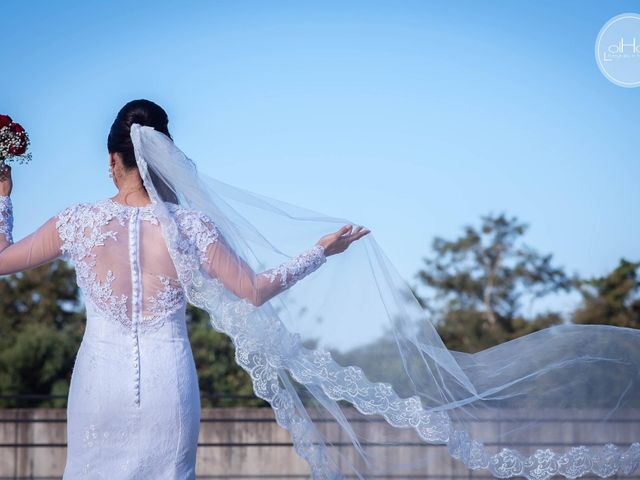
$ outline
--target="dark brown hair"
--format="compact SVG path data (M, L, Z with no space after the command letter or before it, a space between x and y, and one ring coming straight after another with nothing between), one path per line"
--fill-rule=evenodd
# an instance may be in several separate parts
M108 153L117 153L121 155L124 167L128 170L137 167L133 145L130 134L130 128L133 123L152 127L172 139L168 129L168 116L164 109L152 101L144 99L139 99L128 102L120 109L111 127L107 141ZM153 170L149 169L150 176L156 189L163 200L178 203L175 193L157 176Z

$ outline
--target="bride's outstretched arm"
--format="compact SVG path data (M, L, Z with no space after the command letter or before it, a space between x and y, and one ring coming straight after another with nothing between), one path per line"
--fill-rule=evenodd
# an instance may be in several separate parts
M290 287L299 280L319 268L326 260L323 246L316 245L275 268L257 273L239 256L232 249L221 234L215 231L215 241L209 245L205 257L203 267L208 274L220 280L225 287L238 296L247 300L254 305L261 305L279 293Z
M11 167L7 165L0 175L0 275L10 274L36 267L54 259L61 255L61 242L55 225L56 217L52 217L36 230L16 243L13 242L13 208L10 196L12 188Z
M26 270L36 267L49 261L53 260L61 255L61 241L55 226L55 217L52 217L42 225L38 229L16 243L13 242L13 209L10 195L0 195L0 276Z
M316 244L289 260L272 269L257 273L239 256L235 253L213 223L209 221L204 221L211 240L207 244L204 254L203 264L207 273L219 279L225 287L241 298L245 298L254 305L261 305L316 270L325 262L327 256L344 251L350 243L367 234L368 230L358 227L350 236L351 226L346 226L321 238Z

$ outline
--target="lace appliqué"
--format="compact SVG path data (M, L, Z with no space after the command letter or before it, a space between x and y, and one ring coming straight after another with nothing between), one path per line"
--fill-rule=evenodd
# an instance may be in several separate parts
M57 215L56 226L62 242L61 248L62 258L71 259L75 264L78 284L97 308L126 325L132 323L127 317L126 295L114 296L111 285L115 277L111 270L107 271L104 282L100 282L94 270L96 263L96 255L92 252L92 248L99 245L103 245L107 238L118 239L115 231L101 231L100 227L106 225L113 216L113 212L102 209L91 209L88 204L78 203L64 209ZM123 224L124 220L120 218L119 222Z
M308 275L319 268L322 264L326 262L326 257L324 254L324 246L317 244L311 248L303 252L292 259L271 270L262 273L272 282L278 278L283 289L289 288L302 278Z
M591 473L603 478L612 476L620 472L628 475L636 470L640 464L640 443L634 443L625 451L611 443L607 443L600 448L595 448L584 446L577 446L564 453L555 452L550 449L539 449L530 456L524 455L516 450L505 448L495 454L488 453L482 443L471 439L469 433L465 431L453 431L449 440L449 451L453 457L461 459L468 468L475 470L482 469L487 470L497 477L503 478L520 476L533 480L545 480L551 477L559 475L569 478L576 478Z
M0 234L4 234L6 239L8 243L13 243L12 233L13 227L13 211L12 204L10 196L0 196Z
M219 239L219 231L216 225L208 215L202 212L195 210L188 210L174 204L168 203L169 209L174 214L183 234L177 237L177 248L180 253L189 257L196 252L201 264L207 263L209 259L207 253L208 247Z
M102 230L114 217L120 225L125 226L129 216L131 207L108 200L97 203L93 209L91 204L80 203L67 207L60 212L56 221L56 227L62 241L61 250L63 258L74 261L78 285L95 306L107 317L115 319L127 329L132 329L132 321L127 308L128 295L115 295L111 286L116 277L111 269L107 271L104 281L99 281L94 270L96 266L96 255L91 250L96 246L103 245L108 237L117 240L117 231ZM151 309L149 314L143 316L138 326L141 332L157 328L163 324L163 320L182 307L186 300L182 288L172 285L169 278L158 275L164 287L148 299ZM157 225L159 221L151 208L143 207L139 209L139 218Z
M148 325L157 323L158 319L169 317L173 313L181 308L185 304L186 300L181 286L174 286L170 278L163 275L158 276L164 287L148 299L149 305L148 309L150 313L143 315L141 325Z
M64 209L57 215L56 226L62 242L61 249L63 258L69 259L80 263L87 257L95 259L95 255L91 253L93 246L104 245L104 241L109 237L117 240L115 231L102 232L99 228L105 225L115 216L120 224L124 226L125 218L115 210L107 208L92 209L89 204L77 203ZM90 233L85 233L88 228Z

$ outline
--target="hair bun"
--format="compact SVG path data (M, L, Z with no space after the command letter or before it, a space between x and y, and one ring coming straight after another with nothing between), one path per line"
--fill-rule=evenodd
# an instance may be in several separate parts
M168 130L168 116L164 109L155 103L146 99L132 100L123 106L118 113L112 125L107 141L108 152L112 153L117 152L121 154L125 168L135 168L137 167L130 135L130 128L132 124L137 123L143 126L149 126L166 135L171 139L172 138Z
M133 112L126 120L127 125L128 123L129 128L132 124L137 123L141 125L146 125L148 124L147 119L147 115L141 112ZM148 126L152 126L154 125L150 125Z

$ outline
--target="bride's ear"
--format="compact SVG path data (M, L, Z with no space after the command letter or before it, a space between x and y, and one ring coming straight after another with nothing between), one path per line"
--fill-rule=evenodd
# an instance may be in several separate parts
M122 159L121 155L117 152L109 152L108 167L109 175L117 187L118 183L118 178L122 170Z
M119 152L109 152L109 167L113 172L117 171L119 172L127 170L124 164L122 154Z

